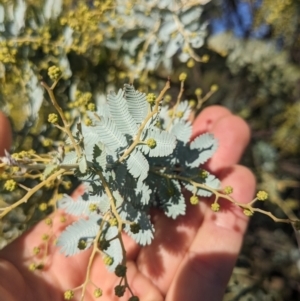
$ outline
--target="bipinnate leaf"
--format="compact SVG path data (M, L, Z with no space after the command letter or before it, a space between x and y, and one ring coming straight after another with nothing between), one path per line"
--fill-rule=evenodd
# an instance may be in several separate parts
M135 90L133 86L128 84L124 85L125 94L126 102L127 100L128 109L131 115L137 124L141 124L147 115L147 114L149 110L149 105L147 101L146 102L146 97L145 93L142 93L136 90Z
M66 194L64 194L63 198L58 201L58 207L65 210L69 214L76 216L88 216L97 214L97 210L104 214L109 210L110 206L108 197L104 193L101 197L96 195L90 195L86 193L80 197L76 200L75 200Z
M102 142L107 148L107 153L113 155L115 155L115 151L120 148L123 148L127 146L127 142L125 136L121 133L112 119L105 117L100 117L100 121L94 118L95 125L92 130L97 136L100 142Z
M63 160L62 164L76 164L77 162L77 155L75 151L71 151L67 153L66 153Z
M115 272L114 271L117 265L122 263L123 257L123 253L121 244L119 239L118 238L118 228L115 226L111 226L104 232L105 234L104 236L105 240L109 241L109 247L105 250L105 254L113 258L113 261L111 265L107 265L107 269L111 272Z
M154 228L150 220L150 218L148 214L143 211L137 210L130 204L128 203L124 203L120 209L119 208L121 218L138 224L140 228L140 230L136 233L132 233L130 229L130 226L127 224L124 229L127 234L131 237L139 244L143 246L148 245L151 243L154 237L153 235L154 233Z
M177 122L171 127L170 132L171 133L177 138L177 140L184 142L184 144L188 143L190 140L192 132L192 126L190 122L185 122L181 120Z
M110 112L111 116L119 131L124 134L128 134L132 136L136 134L138 127L135 121L131 115L128 108L125 98L123 97L124 93L124 91L120 89L118 93L119 94L111 93L107 96L107 98Z
M61 234L58 239L57 244L60 248L60 251L67 256L71 256L76 254L82 251L82 250L78 248L78 243L80 239L84 239L87 243L85 250L90 247L99 229L99 224L100 217L95 215L90 217L89 219L80 219L68 226Z
M137 149L134 149L129 156L126 161L128 171L129 171L134 178L139 178L140 181L142 181L147 177L149 169L149 164L147 160L143 154Z
M159 187L158 191L158 195L160 200L159 203L159 207L163 209L164 213L169 217L175 219L180 215L184 215L186 210L186 205L184 196L183 196L181 191L181 187L178 181L173 179L172 180L168 179L166 179L162 181L162 185Z
M197 167L200 165L205 163L208 159L212 157L212 156L216 150L218 145L217 141L212 134L208 133L204 133L193 140L190 144L190 149L192 150L190 160L186 164L190 167Z
M143 141L147 143L148 139L152 139L154 140L156 145L152 148L147 145L140 145L138 148L144 153L151 157L158 157L156 156L162 157L170 155L173 151L176 145L176 137L171 133L165 132L167 131L162 131L157 128L150 128L152 129L148 129L142 133Z

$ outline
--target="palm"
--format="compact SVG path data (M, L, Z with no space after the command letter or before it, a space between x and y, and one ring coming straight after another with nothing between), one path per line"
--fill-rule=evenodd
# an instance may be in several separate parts
M143 300L200 300L221 300L223 292L238 254L247 223L246 219L237 207L228 209L228 204L224 202L220 213L213 213L207 205L208 201L204 201L198 206L188 206L186 215L175 220L171 220L159 212L153 212L153 221L156 229L154 241L151 245L141 249L129 238L124 236L127 251L128 265L128 279L133 292ZM41 235L47 231L47 227L44 223L40 223L33 229L2 251L0 256L14 264L21 273L29 287L26 292L29 300L62 300L62 292L80 285L85 281L86 268L89 257L89 250L68 259L58 252L56 248L52 245L48 259L46 269L40 272L34 273L28 271L28 265L32 260L32 248L41 243ZM213 158L209 162L208 168L222 180L224 186L228 184L234 187L233 196L242 203L251 200L255 184L252 174L244 167L236 165L249 139L249 130L242 120L230 114L226 109L219 107L210 107L202 112L195 122L194 131L195 135L208 130L214 133L219 141L220 148ZM96 257L91 273L91 279L105 292L101 300L128 300L129 294L120 299L114 296L114 288L120 279L106 270L101 258ZM90 293L93 289L90 284L85 300L94 300ZM54 223L54 232L58 233L62 225L58 222Z

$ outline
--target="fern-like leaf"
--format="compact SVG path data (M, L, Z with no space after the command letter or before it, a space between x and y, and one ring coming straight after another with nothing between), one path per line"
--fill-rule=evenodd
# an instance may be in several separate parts
M149 169L149 164L147 160L141 152L137 149L134 149L129 156L126 161L128 170L134 178L139 178L140 181L142 181L147 177Z
M104 117L100 117L100 121L94 118L95 124L93 128L93 132L98 136L99 141L103 143L107 148L107 153L113 155L115 155L115 151L120 148L123 148L127 146L127 142L125 136L120 132L112 119Z
M139 232L137 233L132 233L130 229L130 226L127 224L124 229L127 234L131 237L139 244L143 246L148 245L152 242L153 238L154 228L150 220L148 215L143 211L136 210L131 204L125 203L120 210L120 215L122 219L130 221L139 224L140 228Z
M191 142L190 147L191 151L191 155L190 160L186 164L190 167L197 167L201 164L204 164L208 159L212 157L218 146L217 141L212 134L208 133L206 133L199 136L193 141Z
M57 244L61 249L60 251L67 256L71 256L76 254L82 251L82 250L78 248L78 243L80 239L84 239L87 243L85 250L90 247L99 229L99 216L92 216L89 220L84 219L80 219L68 226L61 234L58 239Z
M142 134L143 140L147 143L148 139L154 139L155 143L156 144L154 148L152 148L147 145L140 145L139 147L143 152L143 153L147 154L151 157L158 157L156 156L164 157L170 155L173 151L176 145L176 139L174 135L165 131L161 131L157 128L153 128L145 131Z
M129 112L128 107L128 106L124 97L123 98L124 93L125 92L120 89L118 93L119 94L110 93L107 98L110 111L112 118L114 121L119 131L124 134L129 134L133 136L135 135L138 128L138 127L135 121Z
M124 87L125 93L125 97L127 101L128 107L128 109L131 115L137 124L138 124L142 123L145 118L146 117L149 110L149 105L147 101L146 100L146 95L136 90L135 90L133 86L125 83Z

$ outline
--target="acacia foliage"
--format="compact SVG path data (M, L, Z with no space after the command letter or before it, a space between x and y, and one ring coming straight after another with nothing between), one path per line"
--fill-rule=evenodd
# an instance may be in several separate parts
M122 229L138 243L143 246L151 243L155 229L151 221L149 213L150 208L159 208L169 217L175 219L186 212L186 203L182 191L183 186L194 195L201 196L210 196L211 192L204 187L209 187L215 189L219 189L219 180L199 167L211 157L217 148L217 142L211 134L205 133L190 142L192 127L188 119L191 109L186 100L170 109L168 105L161 106L160 101L151 102L147 95L138 91L131 85L125 84L124 88L115 93L110 93L107 98L107 102L98 108L96 112L91 111L87 113L91 121L91 126L77 125L74 135L81 146L82 152L80 158L74 150L66 155L62 164L78 164L78 169L74 172L85 185L85 194L76 201L66 195L59 201L59 207L64 209L70 214L76 215L80 218L65 230L58 240L58 245L67 256L75 254L90 247L100 229L99 243L104 256L108 256L114 260L108 268L113 270L123 259L118 229Z

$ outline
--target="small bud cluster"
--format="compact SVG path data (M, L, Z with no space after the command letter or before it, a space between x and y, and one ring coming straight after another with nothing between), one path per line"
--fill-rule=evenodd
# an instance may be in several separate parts
M130 225L130 230L133 234L137 234L140 230L141 229L139 224L138 223L134 223Z
M74 296L74 291L72 290L68 290L66 291L65 291L64 295L64 299L67 300L71 300Z
M184 112L183 111L180 111L176 112L176 117L180 119L181 118L184 116Z
M113 264L113 258L109 256L105 256L103 260L105 265L110 266Z
M220 210L220 205L217 203L213 203L211 206L212 211L217 212Z
M196 96L201 96L203 92L201 88L197 88L194 93L195 93Z
M115 290L115 295L119 297L122 297L124 295L126 288L124 285L117 285L114 290Z
M38 255L40 252L40 248L38 247L34 247L33 250L33 254Z
M199 175L200 178L205 179L208 177L208 172L205 170L200 170Z
M42 211L46 211L48 207L47 203L43 202L45 203L41 203L39 206L39 210Z
M195 66L195 62L192 58L188 60L186 65L187 65L188 68L193 68Z
M58 120L58 115L54 113L52 113L48 115L48 122L52 124L57 124Z
M257 195L256 196L257 199L261 201L263 201L267 199L268 197L268 193L264 191L258 191Z
M45 220L45 224L49 226L53 225L52 224L52 219L50 218L46 218Z
M86 249L87 245L87 243L85 239L80 239L77 246L78 248L78 249L82 250Z
M224 193L227 195L231 194L233 191L233 187L229 186L226 186L224 189Z
M179 81L183 81L182 82L186 80L187 76L187 74L185 73L181 73L179 76Z
M92 212L95 212L96 211L98 207L97 208L97 204L93 203L92 202L89 206L89 210Z
M243 212L245 215L249 217L253 215L253 212L252 211L248 209L244 209Z
M157 96L153 93L148 93L146 97L147 102L152 106L155 105L156 97Z
M11 179L9 180L7 180L4 184L4 189L8 191L13 191L15 190L17 186L17 182Z
M42 239L43 241L47 241L49 239L49 235L45 233L43 234L42 235Z
M191 195L190 202L192 205L197 205L199 202L199 200L197 196L193 195L192 197Z
M151 138L149 138L148 140L147 138L146 144L147 144L149 148L154 149L156 147L156 143L155 139Z
M127 269L127 267L123 265L119 264L119 266L118 264L115 270L115 273L117 277L125 277Z
M218 85L215 84L210 87L210 91L214 92L218 90Z
M97 298L101 297L103 293L101 289L99 288L98 288L94 290L93 294L95 298Z
M86 117L84 120L85 125L88 126L92 126L93 122L92 121L89 117Z
M52 66L48 68L48 75L52 81L56 81L61 77L62 73L59 67L56 66Z
M106 240L102 240L99 242L99 246L100 250L107 250L109 248L110 244L110 242Z
M192 99L191 100L190 98L189 103L190 108L195 108L197 104L196 100Z

